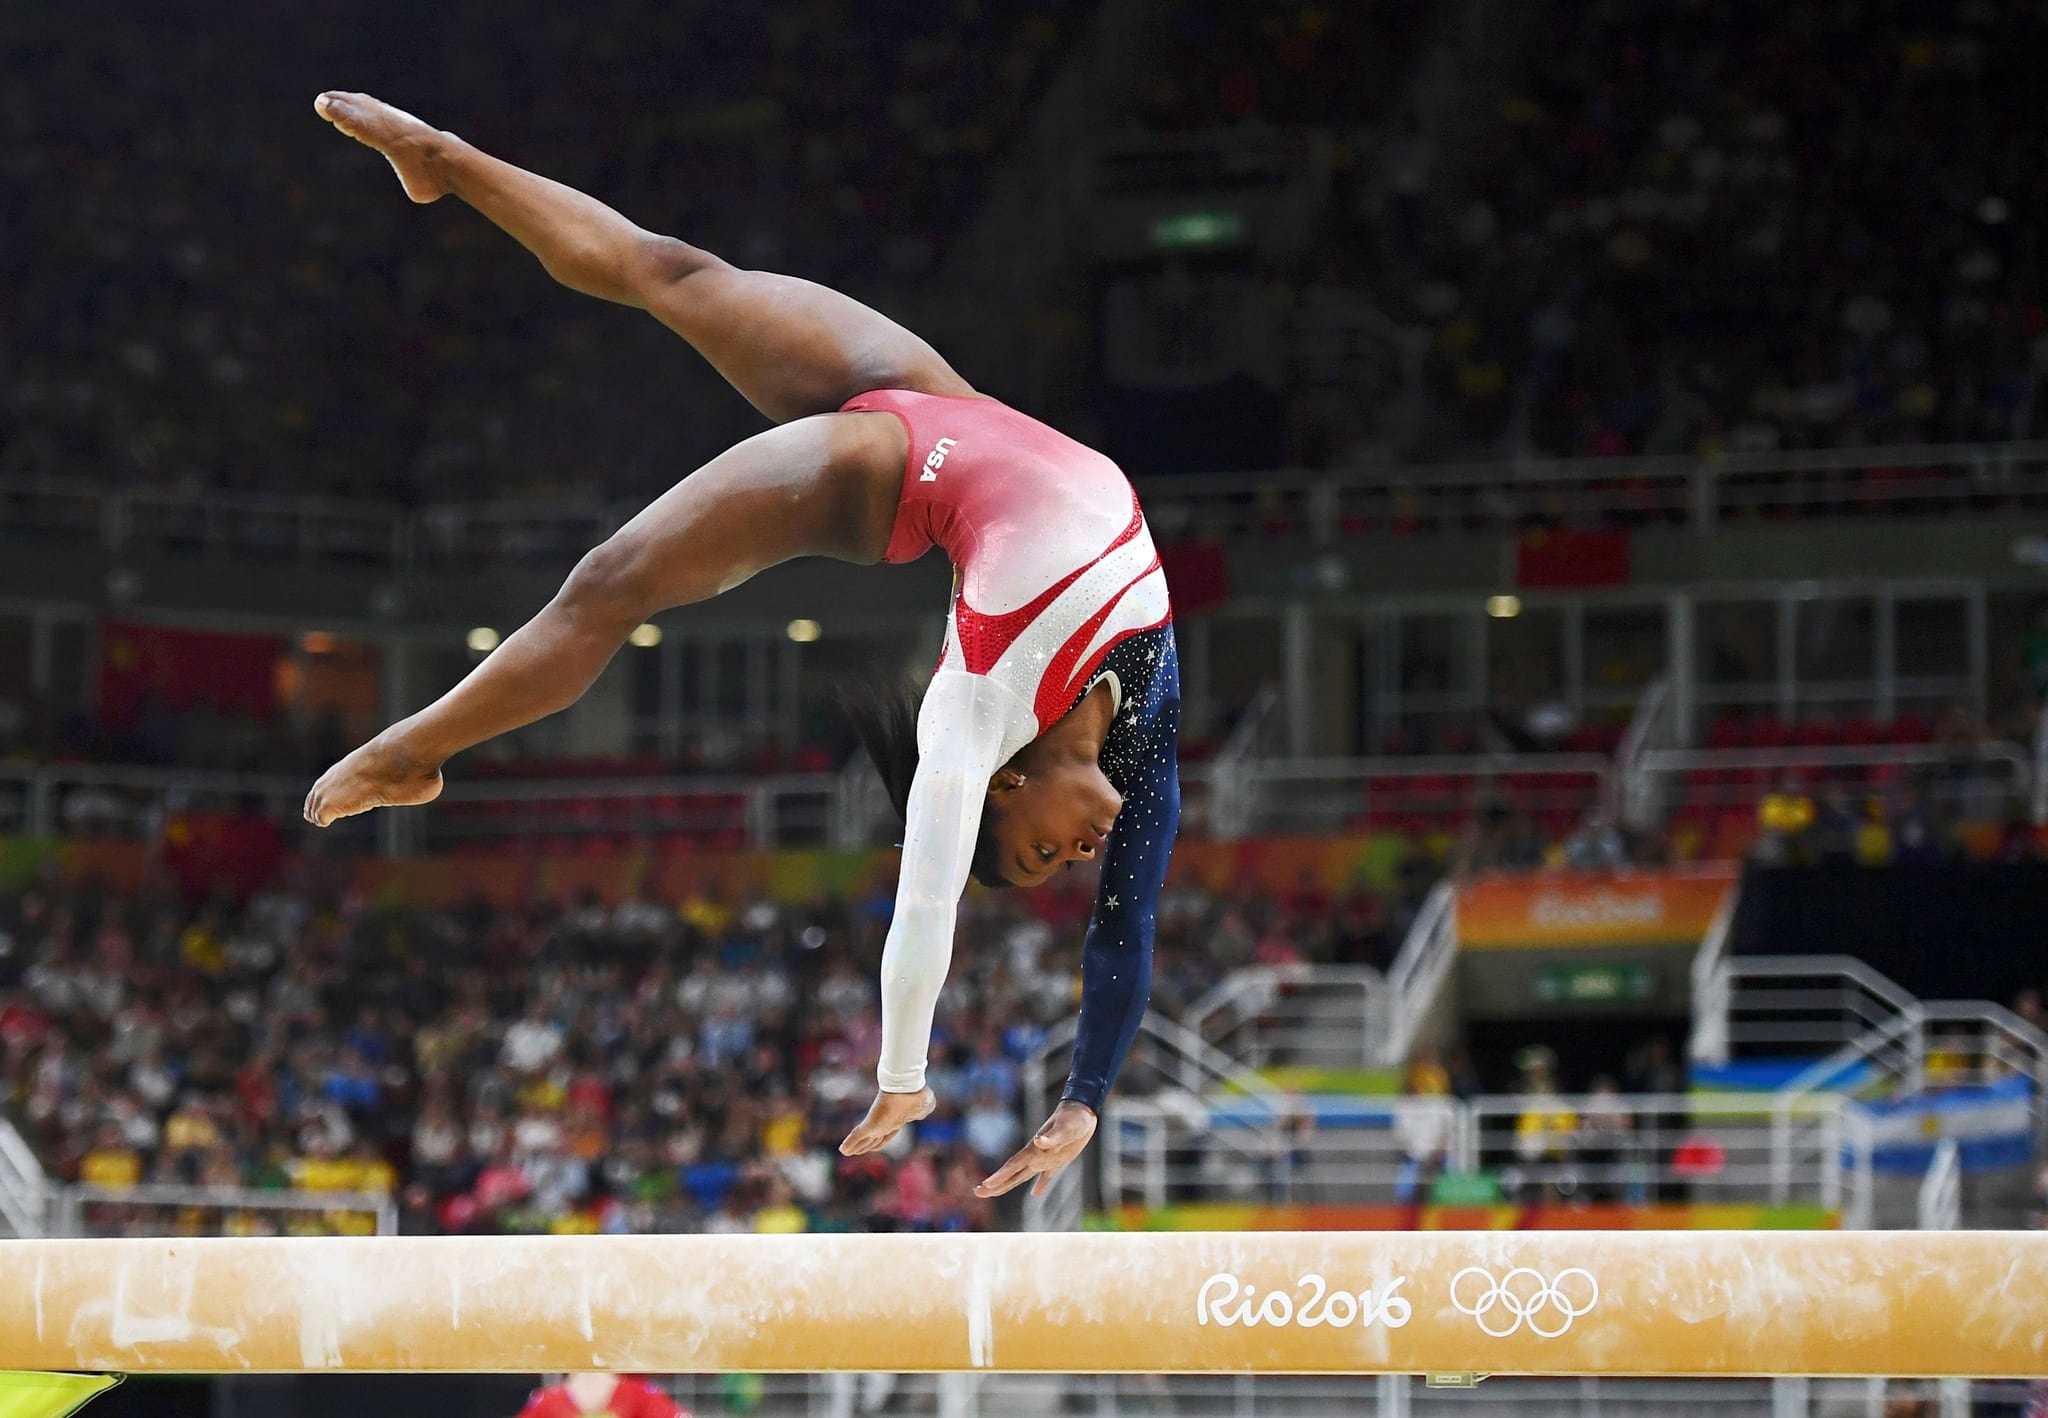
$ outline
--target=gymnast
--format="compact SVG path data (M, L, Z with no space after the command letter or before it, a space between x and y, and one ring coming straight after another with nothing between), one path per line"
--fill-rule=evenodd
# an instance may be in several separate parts
M1034 1195L1085 1148L1148 1002L1156 909L1178 820L1178 671L1167 586L1133 487L1111 460L971 387L925 340L843 294L801 279L738 268L683 241L646 231L588 195L516 167L369 95L331 91L315 100L319 116L386 157L415 203L457 195L528 248L556 280L576 291L645 310L687 341L776 426L738 444L680 481L579 562L551 602L432 705L392 725L327 770L309 792L303 814L316 827L374 809L431 802L452 754L569 706L591 685L631 631L658 610L709 599L792 557L826 556L859 564L912 561L936 544L954 564L954 588L941 659L920 704L879 696L849 708L906 827L896 903L881 966L883 1030L875 1103L840 1146L847 1155L872 1152L936 1106L925 1076L934 1004L949 969L957 904L970 875L990 887L1038 886L1075 861L1099 861L1100 883L1085 941L1078 1032L1069 1078L1051 1118L975 1190L994 1197L1035 1178Z

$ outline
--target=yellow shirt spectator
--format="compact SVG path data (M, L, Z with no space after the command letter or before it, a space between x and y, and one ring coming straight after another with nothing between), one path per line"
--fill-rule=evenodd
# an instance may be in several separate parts
M1545 1105L1539 1101L1538 1105L1518 1115L1516 1127L1518 1155L1525 1160L1562 1156L1577 1130L1578 1122L1576 1115L1568 1111Z
M1793 835L1804 831L1813 824L1815 816L1815 806L1812 800L1803 794L1774 792L1765 796L1759 806L1759 821L1764 830L1783 835Z
M220 1144L221 1138L214 1120L206 1114L195 1110L182 1109L172 1115L165 1125L164 1146L172 1152L209 1151Z
M87 1154L80 1164L79 1181L85 1185L109 1189L126 1189L140 1183L142 1170L140 1157L132 1149L120 1148L96 1148Z
M1436 1097L1448 1096L1451 1091L1450 1077L1446 1068L1434 1058L1419 1058L1409 1066L1405 1083L1406 1091L1413 1096Z
M684 921L707 937L719 938L733 917L733 910L721 901L702 895L692 895L683 902L678 912Z
M209 975L219 975L226 965L224 945L217 935L205 926L195 923L184 931L180 939L180 956L185 965Z
M800 1111L791 1110L769 1118L761 1125L761 1140L764 1151L771 1156L792 1156L801 1146L805 1128L805 1117Z
M753 1218L753 1230L760 1234L797 1234L808 1231L808 1218L800 1208L791 1204L780 1204L763 1207Z

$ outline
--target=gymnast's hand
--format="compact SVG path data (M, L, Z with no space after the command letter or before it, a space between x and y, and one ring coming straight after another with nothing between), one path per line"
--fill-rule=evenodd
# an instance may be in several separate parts
M416 203L429 203L446 194L447 186L433 170L435 157L448 136L406 112L366 94L332 91L321 94L315 101L316 113L347 135L383 154L396 172L407 195Z
M913 1093L879 1092L865 1118L848 1135L839 1148L843 1155L852 1156L873 1152L883 1147L907 1124L928 1116L936 1106L935 1094L927 1087Z
M1056 1174L1082 1153L1097 1128L1097 1114L1085 1104L1069 1100L1061 1102L1046 1123L1000 1168L974 1189L977 1197L990 1198L1004 1194L1036 1175L1037 1179L1030 1195L1042 1196Z
M313 786L302 809L305 821L323 828L342 818L383 807L407 806L428 803L440 795L444 783L438 766L428 766L413 760L381 734L328 769Z

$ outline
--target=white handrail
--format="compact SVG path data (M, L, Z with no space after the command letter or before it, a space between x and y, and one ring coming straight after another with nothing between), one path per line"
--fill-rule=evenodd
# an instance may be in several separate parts
M1256 1032L1257 1020L1284 987L1308 986L1328 997L1340 990L1358 989L1362 999L1355 1030L1345 1030L1347 1061L1342 1066L1369 1066L1377 1061L1376 1040L1382 1029L1386 981L1379 971L1369 966L1294 964L1244 967L1233 971L1182 1012L1182 1025L1207 1042L1216 1043L1216 1035L1206 1026L1220 1015L1224 1031L1249 1022ZM1313 1052L1317 1048L1307 1025L1297 1024L1294 1030L1297 1052Z
M100 1205L216 1209L227 1211L326 1213L334 1212L369 1213L377 1217L378 1235L397 1235L398 1221L395 1199L387 1193L306 1191L156 1184L143 1184L132 1187L116 1188L75 1185L63 1188L60 1197L68 1232L80 1234L79 1219L85 1206Z
M1261 686L1212 760L1204 766L1209 786L1209 824L1211 835L1224 840L1234 840L1247 834L1254 810L1251 770L1260 759L1260 744L1265 725L1280 701L1278 688L1270 683Z
M2034 762L2034 779L2031 818L2036 825L2048 825L2048 708L2038 714L2033 746Z
M1667 746L1658 740L1669 737L1667 729L1675 703L1669 678L1659 677L1646 688L1616 748L1612 775L1606 785L1606 808L1610 820L1637 828L1648 826L1656 816L1655 798L1642 796L1639 789L1650 787L1650 780L1637 776L1636 769L1641 755L1651 748Z
M0 1116L0 1218L5 1220L16 1236L28 1238L42 1235L46 1230L51 1191L47 1175L25 1140L6 1118Z
M823 799L818 825L826 836L851 829L842 801L849 790L849 776L833 772L746 777L737 775L490 779L451 783L436 804L424 809L426 820L442 831L463 830L447 820L446 809L474 804L523 803L543 804L580 799L627 801L665 797L731 798L743 805L733 820L744 827L753 846L771 846L782 840L779 806L790 799ZM176 796L251 797L266 799L280 810L297 807L310 783L307 776L61 762L38 765L0 764L0 781L20 783L26 796L23 825L31 835L50 836L59 831L62 795L74 789L99 788L167 801Z
M1447 877L1432 888L1409 930L1387 977L1387 1016L1380 1062L1385 1067L1397 1067L1406 1061L1439 990L1457 955L1456 883Z
M1727 1062L1730 1048L1729 1029L1732 1000L1732 985L1727 956L1730 931L1740 892L1740 880L1726 893L1711 922L1691 965L1692 1004L1694 1024L1687 1052L1695 1062L1719 1065Z
M1517 494L1575 496L1585 509L1644 510L1635 491L1620 499L1610 490L1618 481L1657 487L1656 509L1708 530L1719 503L1826 506L1843 495L1838 487L1807 488L1798 475L1879 467L1998 470L2005 475L2000 491L2021 497L2048 494L2041 464L2048 463L2048 443L2030 442L1680 456L1354 466L1325 470L1276 469L1252 474L1184 475L1144 490L1162 523L1175 505L1214 505L1226 511L1258 506L1260 492L1296 500L1322 531L1342 512L1346 498L1418 494L1447 509L1513 520ZM81 479L35 477L0 480L0 496L22 506L40 501L82 506L94 537L112 549L148 531L149 512L172 524L177 540L199 539L226 549L273 546L304 558L318 553L337 527L347 527L346 552L359 558L374 541L395 568L468 541L474 528L519 524L552 532L567 545L587 545L639 509L572 499L430 505L414 510L381 501L277 497L108 486ZM1957 489L1943 480L1878 480L1855 488L1858 505L1954 499ZM234 525L238 520L265 528L254 534Z
M2033 776L2028 754L2014 743L1996 741L1963 749L1936 743L1892 745L1885 744L1763 748L1652 749L1641 752L1635 766L1638 773L1681 772L1697 769L1764 770L1839 767L1942 765L1961 761L2008 764L2015 769L2016 780L2030 785Z
M1742 955L1728 957L1730 966L1740 975L1751 977L1797 977L1839 975L1897 1012L1903 1012L1918 1005L1921 1001L1908 990L1856 957L1844 955Z
M1219 1051L1184 1026L1154 1010L1147 1010L1140 1020L1137 1032L1162 1044L1177 1057L1172 1072L1190 1092L1201 1093L1216 1087L1238 1092L1277 1112L1284 1110L1287 1094L1251 1069ZM1071 1046L1077 1031L1077 1019L1067 1017L1055 1025L1026 1064L1027 1091L1043 1100L1052 1072L1048 1069L1055 1055Z
M1917 1227L1922 1230L1955 1230L1961 1225L1960 1152L1955 1138L1944 1138L1937 1146L1918 1191L1916 1201Z

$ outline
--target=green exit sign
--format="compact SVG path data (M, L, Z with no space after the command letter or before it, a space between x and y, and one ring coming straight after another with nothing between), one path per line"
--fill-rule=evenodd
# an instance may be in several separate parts
M1151 241L1155 247L1167 250L1203 249L1227 245L1240 241L1244 233L1244 222L1239 212L1227 209L1177 213L1155 219L1150 226Z
M1653 971L1644 965L1589 965L1550 968L1539 971L1535 978L1535 995L1540 1002L1547 1004L1635 1004L1649 1001L1656 991Z

